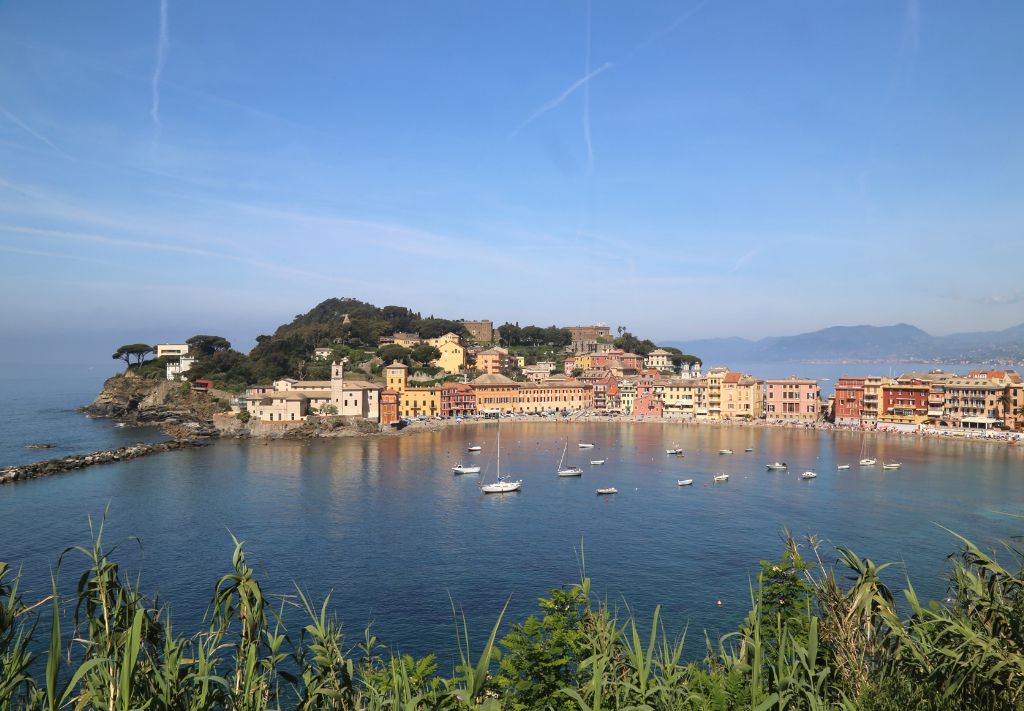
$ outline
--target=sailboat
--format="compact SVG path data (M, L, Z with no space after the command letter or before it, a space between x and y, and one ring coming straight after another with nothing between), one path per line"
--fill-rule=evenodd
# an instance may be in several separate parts
M521 490L522 480L513 481L506 477L502 477L500 469L500 419L498 420L498 427L496 448L497 454L497 474L495 482L488 484L482 484L480 487L481 492L486 494L493 493L509 493Z
M581 476L583 472L582 468L575 466L564 467L564 459L567 451L568 443L568 439L566 439L566 443L556 471L559 477L572 477Z
M859 466L872 466L876 464L877 460L872 458L865 457L864 452L865 446L865 441L862 434L862 446L860 455Z

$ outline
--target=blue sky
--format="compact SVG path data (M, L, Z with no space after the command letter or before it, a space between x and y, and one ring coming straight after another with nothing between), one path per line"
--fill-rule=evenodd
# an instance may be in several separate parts
M96 340L171 340L202 332L222 333L242 345L331 295L413 306L426 314L544 323L607 322L656 339L781 335L837 324L910 322L934 333L1006 327L1024 320L1020 262L1024 216L1024 45L1019 40L1024 4L818 0L762 2L328 2L274 3L143 1L92 3L0 1L0 332L11 342L45 342L71 333Z

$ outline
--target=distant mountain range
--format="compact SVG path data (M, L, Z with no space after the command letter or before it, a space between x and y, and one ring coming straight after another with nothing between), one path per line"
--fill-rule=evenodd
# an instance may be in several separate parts
M734 337L668 343L700 357L706 365L746 362L768 363L775 362L837 362L841 361L894 362L919 361L952 362L958 361L1011 363L1024 360L1024 322L1016 326L1000 331L961 333L944 336L933 336L908 323L889 326L836 326L801 334L752 340Z

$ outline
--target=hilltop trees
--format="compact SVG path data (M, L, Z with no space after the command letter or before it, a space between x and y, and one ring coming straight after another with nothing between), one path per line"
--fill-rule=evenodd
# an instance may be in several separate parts
M207 335L196 335L186 340L192 354L196 356L207 356L217 352L226 351L231 348L231 343L223 337Z
M516 324L506 323L497 328L501 343L505 346L542 346L563 347L568 345L571 341L571 336L568 330L553 325L545 328L533 325L521 327Z
M135 344L129 344L120 346L112 355L112 359L123 359L126 363L126 370L131 364L131 358L136 358L136 364L141 364L145 356L155 351L152 347L146 344L137 343Z

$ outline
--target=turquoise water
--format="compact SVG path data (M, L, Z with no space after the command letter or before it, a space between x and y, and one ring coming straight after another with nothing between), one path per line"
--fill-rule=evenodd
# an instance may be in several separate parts
M509 598L511 615L521 619L548 588L580 579L578 550L583 543L587 571L598 593L645 616L660 602L671 630L690 624L691 653L701 653L704 628L715 636L732 630L748 608L748 584L761 558L779 558L781 530L819 535L825 560L835 560L834 543L880 561L898 561L889 581L900 586L907 574L925 597L945 596L945 558L957 545L939 523L990 547L1024 530L1021 521L998 512L1021 512L1024 501L1024 451L1003 445L808 431L662 424L525 422L502 424L502 470L525 481L522 493L484 496L477 483L493 475L494 423L391 438L326 440L307 442L222 442L200 450L180 451L0 488L0 559L23 565L31 592L44 594L50 569L64 547L87 541L86 515L99 515L109 504L108 541L121 543L118 556L133 570L142 568L144 585L174 607L176 627L183 630L200 619L216 580L230 565L230 531L243 540L268 592L289 593L297 581L317 598L333 590L333 605L355 639L370 622L377 636L409 653L455 650L450 598L465 611L475 632L484 633ZM470 441L483 443L481 476L453 476L450 472ZM560 479L553 473L567 436L570 443L568 462L584 465L583 478ZM856 466L862 452L904 464L897 472ZM790 472L766 472L765 462L787 460ZM663 449L677 443L687 451L683 459L667 456ZM596 487L616 485L618 496L597 497ZM732 475L727 484L710 483L716 470ZM806 468L820 473L812 482L798 478ZM595 441L594 450L576 450L576 441ZM693 488L677 487L678 478L695 478ZM79 562L72 558L66 581L74 579ZM603 467L588 466L589 458L607 458ZM839 463L854 464L849 471L836 471Z

